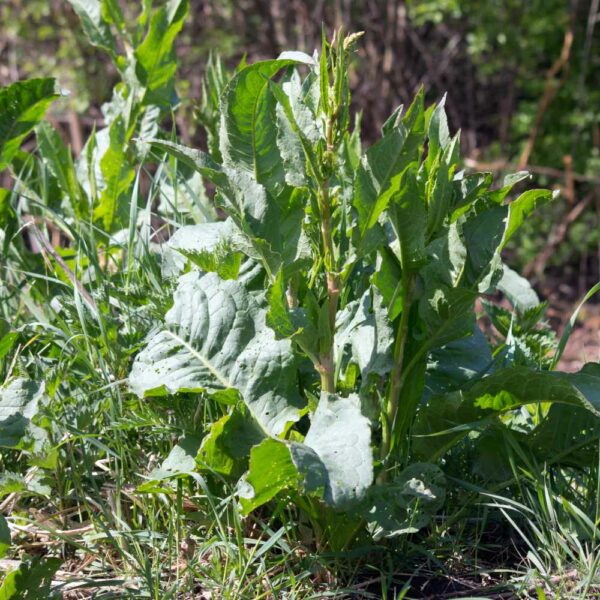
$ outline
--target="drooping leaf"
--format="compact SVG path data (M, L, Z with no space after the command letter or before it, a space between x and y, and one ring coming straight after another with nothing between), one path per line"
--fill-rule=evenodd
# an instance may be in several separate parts
M508 205L508 216L506 222L506 226L499 249L502 250L510 240L514 234L521 226L526 218L535 211L538 207L552 200L557 197L557 193L542 189L533 189L525 192Z
M529 282L523 277L505 265L503 265L503 272L502 277L496 286L509 299L511 303L519 312L523 312L540 304L539 298Z
M474 385L468 390L443 396L432 397L418 415L414 431L416 437L412 445L421 456L437 458L479 425L496 416L528 404L557 403L588 410L591 419L598 419L600 415L600 368L595 364L588 364L578 373L567 373L540 371L518 366L499 370Z
M209 155L201 151L186 147L176 143L165 140L149 139L143 141L151 145L154 149L166 152L189 167L195 170L212 182L218 185L227 185L227 178L221 166L213 161Z
M201 468L217 472L223 475L239 478L248 467L248 458L253 447L259 444L265 439L264 432L242 406L236 406L231 413L223 417L211 426L209 435L205 437L199 450L196 461Z
M215 393L221 390L238 390L253 416L266 431L274 435L280 434L288 424L298 419L301 404L296 388L295 365L289 341L275 339L273 332L265 323L266 311L240 282L220 279L216 274L192 272L181 277L174 299L174 305L165 318L165 328L152 336L144 350L136 357L129 379L132 390L140 397L188 391L204 391Z
M285 490L312 494L322 498L329 505L340 508L348 506L362 498L371 484L373 476L370 423L361 413L359 396L355 395L345 398L323 393L311 421L311 425L303 442L287 442L269 439L252 449L248 474L240 483L239 492L243 512L247 514Z
M24 139L40 121L49 106L60 94L54 79L50 78L43 79L31 79L17 82L7 87L0 88L0 172L7 167L15 155Z

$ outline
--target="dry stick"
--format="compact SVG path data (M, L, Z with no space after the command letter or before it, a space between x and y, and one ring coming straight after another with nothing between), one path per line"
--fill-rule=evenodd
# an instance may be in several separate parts
M570 29L565 32L563 44L559 58L554 63L547 73L544 91L540 101L532 129L518 163L519 170L524 169L527 165L540 129L546 111L556 95L557 91L565 81L568 69L568 62L570 57L573 40L573 31ZM562 69L563 75L557 84L554 80Z
M505 160L500 160L489 162L479 161L473 158L465 158L464 163L468 168L476 170L497 172L498 171L514 171L518 169L518 165ZM527 170L531 173L557 178L564 179L566 175L565 171L556 168L532 165L527 165ZM600 185L600 178L586 175L574 172L571 172L569 176L576 182L590 183Z
M589 204L592 198L592 194L588 194L568 212L564 219L555 226L548 238L548 242L543 250L531 263L527 264L523 270L523 274L527 278L534 274L539 276L544 272L546 264L556 249L564 240L570 226L582 213Z

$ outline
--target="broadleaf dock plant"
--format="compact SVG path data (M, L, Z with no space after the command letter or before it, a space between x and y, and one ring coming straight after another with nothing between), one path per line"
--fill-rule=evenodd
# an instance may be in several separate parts
M172 42L188 9L185 0L171 0L153 11L145 4L136 27L127 26L115 2L71 0L92 43L110 54L122 78L104 111L106 128L93 132L77 161L42 115L57 93L53 80L22 81L0 92L0 103L11 108L0 117L0 165L15 175L14 189L0 191L1 263L28 255L15 217L26 212L57 220L74 239L85 229L88 264L81 264L46 248L45 255L73 288L75 310L97 316L103 343L120 369L127 369L127 352L110 342L120 334L105 331L101 315L116 310L112 292L90 294L68 265L101 281L104 268L96 254L119 253L127 265L121 307L132 300L132 274L140 247L150 254L150 206L175 225L185 222L162 248L162 277L175 295L162 323L156 323L132 364L128 387L141 398L191 393L210 405L212 426L204 429L198 447L186 445L186 474L195 468L235 483L241 512L248 514L276 498L291 500L311 523L320 548L344 549L366 533L377 539L414 532L428 525L445 502L445 472L454 452L472 452L471 472L479 479L494 479L510 472L503 441L517 441L536 461L587 469L593 454L583 451L600 436L600 371L593 363L574 374L553 372L552 337L538 327L544 310L528 283L502 263L501 252L528 215L553 198L548 190L529 190L517 196L513 188L528 177L519 172L494 189L490 173L467 173L460 168L459 136L450 134L443 101L426 109L422 90L409 107L396 110L382 127L380 140L364 152L349 106L348 64L360 36L339 34L312 56L290 51L276 59L239 67L231 80L215 66L198 116L209 132L209 153L181 146L159 125L176 106ZM0 389L5 418L0 425L0 445L23 453L34 468L51 468L57 456L48 452L47 422L37 413L49 402L44 384L9 374ZM477 323L476 300L499 290L514 304L513 314L488 305L488 314L503 339L491 345ZM138 185L151 152L164 158L157 168L143 215ZM18 148L35 126L39 158ZM1 339L0 352L11 353L15 331ZM203 180L215 187L214 205L208 201ZM6 269L8 284L19 286L18 274ZM154 290L161 288L157 272L149 268Z
M170 276L179 278L172 306L161 329L153 334L134 362L129 384L140 397L198 391L222 401L223 414L203 441L196 459L199 467L237 478L240 507L246 514L282 494L294 500L311 521L321 545L345 548L364 526L377 538L419 530L443 503L444 477L437 461L464 439L487 439L485 432L511 427L510 412L533 403L530 439L539 439L543 430L554 426L554 403L600 416L600 371L592 364L576 374L562 374L514 363L508 343L494 353L476 323L475 299L499 288L510 297L539 304L528 283L502 264L501 252L528 215L554 197L550 191L533 188L508 201L514 186L527 178L527 172L512 175L496 190L488 173L466 174L459 166L460 134L450 135L443 101L426 109L422 89L408 108L399 107L383 126L380 140L363 153L357 128L352 129L347 65L359 35L339 35L313 56L293 51L240 69L222 92L218 156L183 147L168 140L149 140L155 152L171 155L216 185L216 204L227 216L227 220L179 229L165 255L171 257Z

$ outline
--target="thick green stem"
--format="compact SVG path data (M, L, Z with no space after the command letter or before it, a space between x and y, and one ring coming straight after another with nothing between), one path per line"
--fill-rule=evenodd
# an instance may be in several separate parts
M334 346L335 326L340 290L339 277L335 270L335 263L330 200L327 186L323 185L319 191L319 203L324 262L326 274L329 333L327 347L321 354L319 368L321 379L321 386L323 391L331 393L335 392L335 369L333 352Z
M399 407L400 396L405 379L403 371L405 350L408 333L410 306L414 281L414 275L403 273L403 302L402 313L394 348L394 363L391 375L385 413L383 421L381 456L382 461L386 459L392 447L392 443ZM385 470L380 477L383 481L386 477Z

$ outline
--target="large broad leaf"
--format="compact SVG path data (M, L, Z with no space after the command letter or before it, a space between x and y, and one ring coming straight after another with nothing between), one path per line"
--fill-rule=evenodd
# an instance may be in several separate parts
M169 0L157 9L151 17L148 32L145 38L135 51L136 63L136 75L145 89L144 103L156 105L165 108L176 105L177 101L174 84L174 78L176 70L176 57L174 47L174 41L181 28L189 10L188 0Z
M600 417L600 365L590 363L577 373L534 371L525 367L515 367L499 370L472 386L469 390L431 398L418 414L414 430L416 436L413 445L417 453L430 459L437 458L473 430L496 416L528 404L557 403L588 410L592 419Z
M85 33L90 43L102 49L107 52L115 59L117 55L117 52L114 38L109 25L103 17L102 10L102 4L100 0L68 0L80 19Z
M426 397L443 394L465 387L470 382L482 377L492 369L493 359L491 348L480 328L475 326L472 335L449 343L444 346L434 349L429 355L425 383Z
M54 79L47 78L45 79L33 79L17 82L7 87L0 89L0 171L7 167L18 150L23 140L41 120L50 103L60 95Z
M211 393L228 390L227 398L231 400L231 391L237 390L255 418L269 434L278 435L285 429L287 424L299 418L301 402L297 390L295 363L289 340L275 340L273 332L265 323L266 311L239 281L223 281L214 273L205 274L191 272L181 277L174 299L174 305L165 317L165 328L150 338L147 346L136 358L129 379L132 390L141 397L188 391L206 391Z
M167 243L163 250L162 273L164 277L173 277L179 275L184 269L187 262L186 255L191 254L214 253L219 246L230 241L236 232L231 220L208 223L185 226L177 230Z
M242 509L247 514L285 490L313 494L323 498L327 504L337 507L345 507L362 498L371 484L373 476L370 423L361 413L359 396L355 395L345 398L323 393L311 421L311 425L303 443L268 439L252 449L248 475L240 481L239 492Z

